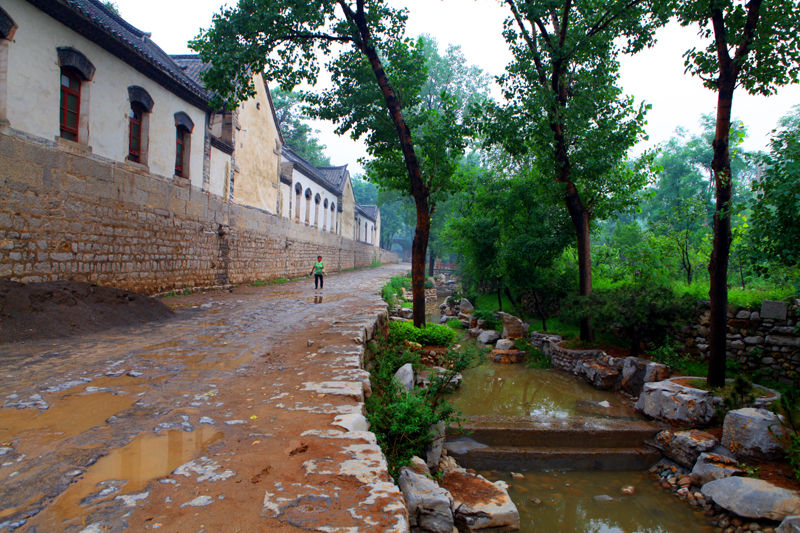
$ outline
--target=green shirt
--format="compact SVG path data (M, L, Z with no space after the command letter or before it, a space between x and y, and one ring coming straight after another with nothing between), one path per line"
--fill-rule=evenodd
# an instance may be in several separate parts
M322 275L323 273L324 266L324 262L319 261L321 262L315 262L314 264L313 271L314 269L314 274L318 275Z

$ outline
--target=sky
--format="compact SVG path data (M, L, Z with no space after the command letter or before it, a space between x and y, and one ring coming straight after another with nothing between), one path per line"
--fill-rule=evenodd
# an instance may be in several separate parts
M652 105L647 117L648 141L637 146L634 153L667 141L679 126L698 134L701 114L716 112L716 93L704 88L699 79L684 73L683 54L687 48L697 45L697 28L686 28L670 23L657 33L657 45L632 57L623 57L621 69L621 84L626 94ZM390 0L397 7L406 7L409 11L407 33L412 36L427 34L436 38L442 51L449 44L460 45L467 60L492 75L500 75L512 57L500 33L507 12L497 0ZM152 33L152 40L170 54L191 53L186 42L210 25L212 14L219 10L222 0L114 0L122 16L139 29ZM770 131L776 126L779 119L800 103L800 85L780 88L777 95L769 97L751 96L740 90L735 93L733 104L733 117L744 122L748 129L748 139L743 147L748 150L765 150L768 145ZM315 120L311 125L319 131L319 137L334 165L349 164L352 172L358 173L362 168L356 160L366 155L363 144L349 138L336 136L330 123Z

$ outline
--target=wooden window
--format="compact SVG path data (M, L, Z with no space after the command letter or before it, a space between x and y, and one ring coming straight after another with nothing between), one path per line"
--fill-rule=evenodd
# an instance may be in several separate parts
M186 158L187 140L188 132L184 127L180 126L176 128L176 150L175 171L175 175L185 177Z
M61 69L60 104L60 136L66 139L73 141L78 142L78 131L80 111L81 87L81 80L76 73L68 69Z
M129 160L136 162L141 162L142 158L142 134L144 110L140 104L132 102L129 117Z

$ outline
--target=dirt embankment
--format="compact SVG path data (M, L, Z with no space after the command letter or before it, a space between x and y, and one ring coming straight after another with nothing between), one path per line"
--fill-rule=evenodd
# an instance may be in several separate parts
M159 300L123 290L100 286L82 282L58 281L24 284L0 279L0 344L48 338L59 338L79 334L101 331L118 326L131 325L168 318L174 313Z

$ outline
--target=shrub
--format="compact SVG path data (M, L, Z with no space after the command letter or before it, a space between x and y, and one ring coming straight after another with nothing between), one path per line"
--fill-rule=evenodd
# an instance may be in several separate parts
M657 362L667 365L675 371L688 375L697 376L703 376L707 374L707 363L679 353L672 344L667 343L650 351L650 359Z
M546 369L551 367L551 358L538 349L532 346L528 340L523 338L519 338L514 341L516 349L525 352L526 356L525 358L526 364L529 368Z
M787 460L793 470L793 474L796 480L800 482L800 389L798 389L799 384L796 381L791 388L781 395L777 408L778 414L783 415L780 419L784 429L784 432L781 438L786 449L787 456Z
M430 289L435 287L434 281L431 279L429 278L425 280L424 284L424 288L426 289Z
M677 296L669 286L650 283L629 283L612 289L595 291L584 304L588 304L589 309L584 308L584 312L591 310L597 325L627 338L631 345L631 355L639 355L643 341L663 343L677 323L691 315L694 309L694 299L686 295Z
M502 329L502 321L496 315L494 311L487 311L480 309L476 309L474 312L474 317L485 321L484 329L488 329L497 330Z
M452 345L455 339L455 332L446 326L437 324L427 324L422 328L417 328L410 322L389 322L389 343L397 345L407 341L415 342L425 346L448 346Z
M451 318L447 320L446 325L448 327L455 330L459 330L463 329L463 325L460 319L456 318Z

